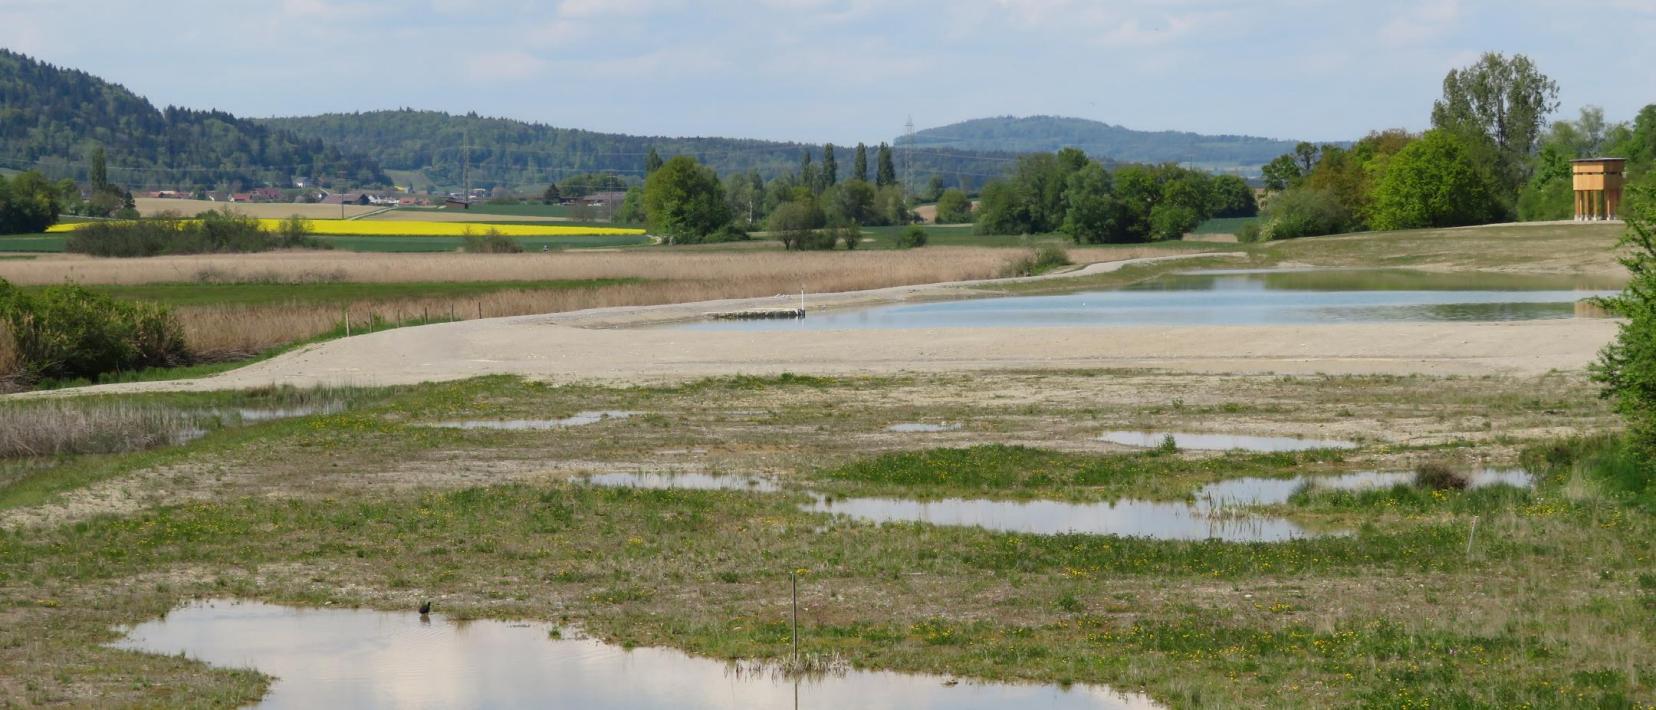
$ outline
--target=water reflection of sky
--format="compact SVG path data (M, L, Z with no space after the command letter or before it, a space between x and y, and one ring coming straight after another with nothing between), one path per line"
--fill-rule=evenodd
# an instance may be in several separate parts
M684 708L958 708L1117 709L1158 707L1144 695L1123 695L1097 686L1010 685L963 683L946 687L941 677L858 671L799 683L770 675L734 673L725 663L658 648L626 650L592 640L549 639L549 625L480 621L458 624L436 618L424 624L416 614L337 609L296 609L265 604L218 601L190 605L134 628L116 647L165 654L181 653L220 667L252 667L277 678L259 708Z
M1219 540L1229 542L1280 542L1317 534L1286 518L1233 511L1232 507L1284 504L1296 490L1307 485L1347 490L1382 488L1411 482L1411 473L1367 471L1335 476L1231 479L1204 486L1187 501L1151 501L1126 499L1107 502L1083 503L1044 500L1018 501L955 498L936 500L881 498L818 499L804 508L809 511L837 514L872 522L916 522L936 525L973 526L997 531L1044 535L1067 534L1110 535L1165 540ZM1473 487L1492 485L1531 486L1534 480L1523 470L1490 470L1471 471L1468 478Z
M1235 271L1172 274L1123 289L1044 296L1006 297L896 305L812 314L803 320L713 321L670 326L681 329L731 331L898 329L969 327L1034 327L1172 325L1283 325L1333 323L1536 320L1573 317L1576 301L1610 291L1576 289L1562 279L1489 274L1467 275L1396 271Z

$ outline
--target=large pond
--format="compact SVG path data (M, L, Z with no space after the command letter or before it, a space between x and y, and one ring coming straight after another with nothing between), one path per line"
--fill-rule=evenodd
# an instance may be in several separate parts
M1116 709L1157 707L1147 696L1118 693L1104 687L985 684L887 672L845 671L797 679L659 648L624 649L593 640L557 638L551 625L489 621L449 622L440 616L339 609L300 609L257 603L218 600L192 604L131 629L115 647L161 654L181 654L221 667L252 668L277 678L258 706L265 708L717 708L993 708Z
M667 326L680 329L726 331L897 329L968 327L1021 327L1187 325L1269 325L1390 322L1536 320L1574 318L1576 302L1592 296L1613 294L1602 284L1592 284L1561 278L1491 274L1445 274L1398 270L1228 270L1175 273L1116 290L1044 296L1003 297L897 305L818 313L801 320L711 321Z

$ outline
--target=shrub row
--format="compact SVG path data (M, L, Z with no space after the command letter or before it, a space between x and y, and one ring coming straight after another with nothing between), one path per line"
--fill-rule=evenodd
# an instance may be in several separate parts
M259 220L225 211L209 211L188 220L173 216L145 220L92 223L72 232L66 242L65 251L104 257L143 257L174 254L241 253L297 248L326 248L324 244L312 237L304 220L296 217L283 222L274 230L264 230Z
M29 294L0 278L0 321L9 333L16 378L26 382L50 378L90 378L104 373L178 365L188 358L181 326L167 308L151 303L123 302L76 285L54 286Z

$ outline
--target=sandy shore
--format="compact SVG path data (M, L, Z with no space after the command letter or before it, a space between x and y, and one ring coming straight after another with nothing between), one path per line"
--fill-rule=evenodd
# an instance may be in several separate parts
M1263 326L971 328L825 332L712 332L622 327L700 318L709 311L792 304L797 295L768 298L592 310L560 314L480 320L392 330L318 344L218 376L203 379L99 386L65 391L78 393L233 389L267 385L391 385L505 374L560 381L657 382L736 374L864 374L1011 369L1153 369L1183 372L1313 374L1531 375L1586 367L1617 331L1615 321L1591 319L1490 323L1407 323ZM812 310L978 295L1003 280L903 287L809 297ZM1057 278L1121 269L1130 262L1093 264Z

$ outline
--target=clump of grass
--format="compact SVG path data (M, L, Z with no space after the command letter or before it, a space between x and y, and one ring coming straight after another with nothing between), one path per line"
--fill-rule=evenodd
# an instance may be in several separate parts
M1440 461L1430 461L1418 465L1415 470L1414 483L1417 487L1429 490L1464 490L1469 487L1470 481L1467 476L1456 471L1448 464Z

